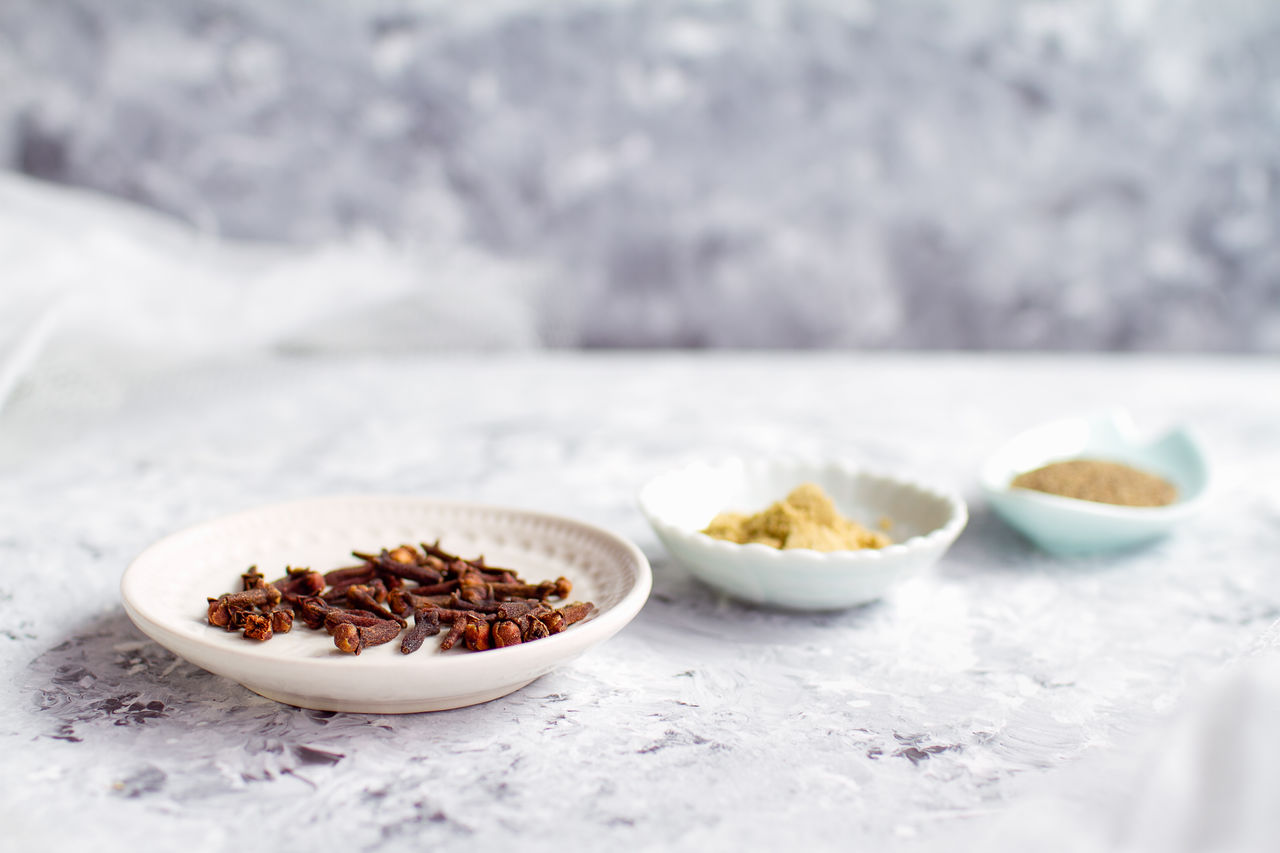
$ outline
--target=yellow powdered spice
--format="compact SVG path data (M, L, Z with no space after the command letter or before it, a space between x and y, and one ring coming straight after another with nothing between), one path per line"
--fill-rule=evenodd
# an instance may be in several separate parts
M1030 489L1077 499L1119 505L1142 507L1166 506L1177 499L1177 490L1172 484L1160 477L1120 463L1082 459L1054 463L1019 475L1012 482L1012 486Z
M829 497L816 484L806 483L795 488L785 499L754 515L735 513L720 513L702 532L712 537L741 544L758 543L781 549L810 549L824 552L868 548L882 548L893 541L883 533L870 530L838 513Z

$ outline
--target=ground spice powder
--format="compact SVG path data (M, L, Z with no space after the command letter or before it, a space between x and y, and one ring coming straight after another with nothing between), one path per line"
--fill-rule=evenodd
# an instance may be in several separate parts
M720 513L703 532L712 537L741 544L758 543L781 549L811 549L825 552L866 548L881 548L893 543L884 533L870 530L855 522L840 515L831 500L819 486L808 483L797 487L783 500L756 514Z
M1077 499L1124 506L1147 507L1163 506L1173 503L1177 498L1177 489L1165 479L1121 463L1086 459L1077 459L1053 463L1017 476L1011 481L1014 487L1025 488Z

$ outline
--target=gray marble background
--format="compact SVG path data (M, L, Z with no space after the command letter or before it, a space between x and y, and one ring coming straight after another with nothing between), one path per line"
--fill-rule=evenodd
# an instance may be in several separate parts
M413 274L466 306L475 281L438 260L457 252L520 271L530 309L528 341L555 346L956 347L1280 351L1280 5L1261 1L993 2L762 0L755 2L341 2L8 0L0 5L0 168L99 191L159 209L204 235L306 248L366 241L400 250L427 247ZM461 313L481 326L485 310Z

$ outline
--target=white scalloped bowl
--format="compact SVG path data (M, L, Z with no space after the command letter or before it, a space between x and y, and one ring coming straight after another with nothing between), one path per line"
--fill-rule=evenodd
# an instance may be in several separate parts
M892 587L932 566L945 553L968 521L965 501L948 490L891 475L870 472L848 463L787 458L749 461L736 458L713 464L698 463L654 477L639 493L639 505L664 545L696 578L734 598L756 604L799 610L843 609L882 598ZM828 552L800 549L781 550L758 544L740 545L709 537L701 532L717 513L725 511L756 512L785 497L797 484L813 481L829 494L842 514L874 529L881 518L891 519L893 544L881 549Z

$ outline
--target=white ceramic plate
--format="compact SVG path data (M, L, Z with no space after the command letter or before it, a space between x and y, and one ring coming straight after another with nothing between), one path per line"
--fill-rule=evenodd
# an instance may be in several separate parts
M757 604L800 610L832 610L866 603L883 597L892 587L930 567L945 553L968 521L965 502L951 491L898 476L874 473L840 461L781 458L752 460L731 459L715 464L699 463L658 476L641 489L639 505L665 546L694 576L732 597ZM882 549L824 552L803 549L781 550L760 544L741 545L709 537L701 532L717 513L725 511L758 512L806 481L816 483L829 495L841 513L873 529L884 516L893 522L888 533L895 543Z
M411 497L346 497L309 500L263 507L194 526L157 542L137 557L124 573L121 586L125 610L139 629L163 646L210 672L232 679L263 696L292 705L323 710L374 713L407 713L460 707L492 700L514 691L616 633L634 617L648 597L652 578L646 558L634 544L602 529L565 518L529 511ZM368 649L357 657L336 651L328 635L297 623L294 630L261 644L206 624L206 597L237 590L240 573L253 563L270 579L283 574L286 564L324 571L354 563L349 552L438 539L445 549L469 558L482 553L490 564L512 568L531 582L565 576L575 584L570 600L594 601L596 612L562 633L526 644L481 652L438 650L439 636L411 655L401 654L398 641Z

